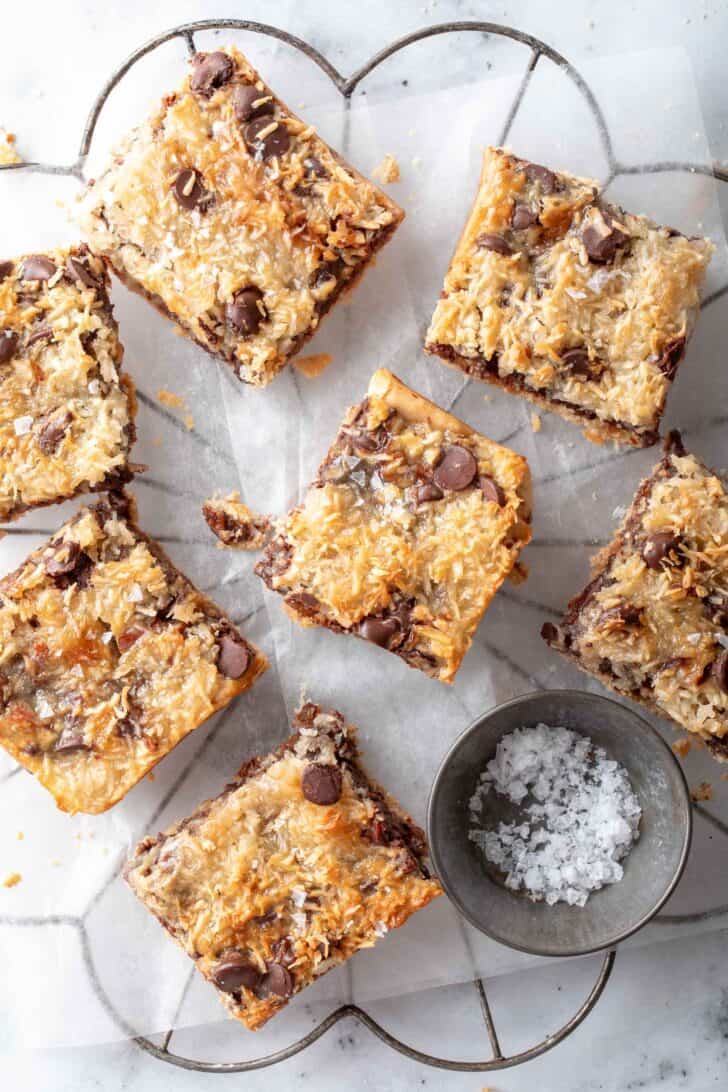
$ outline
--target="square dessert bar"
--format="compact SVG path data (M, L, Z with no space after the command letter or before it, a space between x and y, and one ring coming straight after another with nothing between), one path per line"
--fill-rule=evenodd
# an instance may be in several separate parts
M134 468L128 461L134 437L135 400L131 380L121 373L122 349L108 294L109 282L104 262L81 246L0 262L0 521L10 521L29 509L62 501L84 492L114 489L131 479Z
M354 634L390 650L431 677L452 683L482 615L530 538L530 473L525 459L477 433L406 386L385 369L373 375L365 401L351 409L302 504L289 512L255 570L271 589L283 594L288 611L297 622Z
M201 805L193 814L164 833L141 842L124 870L126 881L219 992L224 1005L251 1030L257 1030L301 990L363 948L371 947L391 929L402 926L409 916L442 893L437 881L430 878L424 860L426 849L424 835L392 797L370 781L359 764L354 730L339 713L306 703L294 717L295 734L269 755L249 761L220 796Z
M478 194L450 266L426 339L426 350L459 367L464 372L518 394L583 426L587 438L599 443L610 440L647 447L656 441L667 394L699 307L699 292L713 248L707 239L688 237L606 202L597 183L519 159L500 148L485 150Z
M260 386L267 384L301 348L344 289L351 287L404 217L398 206L343 160L273 94L241 53L231 48L193 57L191 72L177 92L167 96L155 114L123 142L105 173L90 183L80 208L80 225L94 249L106 257L119 277L175 321L197 344L229 363L240 380Z
M591 584L571 602L559 627L546 622L541 635L552 646L621 695L632 698L682 728L703 738L711 751L722 760L728 759L728 495L723 481L684 449L677 432L668 437L664 457L638 490L634 500L612 543L595 556Z
M44 545L35 550L18 570L0 581L0 744L47 788L63 811L97 813L107 810L191 731L238 694L248 689L268 665L264 655L243 639L229 619L177 571L158 545L138 530L132 498L120 492L81 510Z

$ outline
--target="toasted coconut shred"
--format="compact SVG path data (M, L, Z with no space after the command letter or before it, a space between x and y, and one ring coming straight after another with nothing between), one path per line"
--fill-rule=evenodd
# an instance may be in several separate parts
M495 755L481 775L470 802L471 840L482 850L488 862L505 878L505 887L551 905L560 902L583 907L592 892L621 880L624 872L622 863L638 838L641 808L625 769L588 738L568 729L540 724L535 727L518 729L500 741ZM487 799L494 793L517 807L517 819L490 824L485 817L492 811Z

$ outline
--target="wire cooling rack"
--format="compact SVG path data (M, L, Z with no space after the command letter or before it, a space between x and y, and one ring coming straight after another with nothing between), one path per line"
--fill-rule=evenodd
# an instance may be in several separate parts
M608 167L605 188L621 175L677 172L712 174L719 182L728 183L728 170L716 163L712 167L684 160L668 160L631 165L621 163L615 154L609 129L597 99L586 80L566 58L546 43L518 29L483 21L450 22L423 28L399 39L378 52L350 76L344 76L314 46L279 28L247 20L203 20L171 28L140 46L113 73L93 103L83 131L77 157L71 164L61 165L35 161L0 166L0 170L21 170L39 174L70 176L82 181L84 169L101 113L112 91L140 59L173 39L183 39L190 54L196 53L195 35L206 31L241 30L277 39L301 52L324 72L349 106L353 93L379 65L407 47L428 38L455 33L474 33L511 39L529 52L526 68L496 143L505 145L537 65L543 60L558 66L579 91L593 116ZM486 1059L471 1061L442 1058L419 1050L393 1035L358 1004L341 1004L304 1036L279 1050L262 1057L235 1062L211 1062L183 1056L170 1049L175 1029L169 1029L158 1043L138 1033L118 1011L101 982L95 964L85 920L120 873L121 860L100 889L95 892L81 916L59 915L16 918L0 915L0 924L20 927L67 925L78 933L85 970L94 995L121 1032L154 1057L184 1069L209 1073L243 1072L269 1067L303 1051L341 1021L352 1017L392 1049L420 1063L437 1068L465 1072L490 1071L516 1066L547 1052L574 1032L599 1001L614 967L615 951L605 953L595 982L579 1009L557 1030L523 1051L506 1055L502 1051L484 980L477 976L472 981L492 1056ZM157 806L147 825L152 828L193 764L212 743L226 720L225 714L207 737ZM704 922L728 913L728 904L702 911L682 914L663 914L654 919L656 924L673 925ZM728 826L698 803L694 809L722 836L728 838ZM707 308L728 293L728 283L705 297L702 307ZM150 398L142 398L150 410L168 418L168 414ZM466 378L448 408L460 398L472 380ZM19 771L18 767L0 780L0 787ZM8 527L7 534L30 532ZM195 438L204 444L209 441L195 432ZM190 978L179 999L182 1004Z

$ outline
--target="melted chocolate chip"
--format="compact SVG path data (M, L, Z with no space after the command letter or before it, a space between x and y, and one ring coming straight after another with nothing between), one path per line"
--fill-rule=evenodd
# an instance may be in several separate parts
M21 279L28 281L45 281L51 278L56 272L57 268L54 262L46 256L42 255L34 255L27 258L23 263L21 267L20 274Z
M293 991L293 978L290 972L281 963L269 962L267 966L267 972L260 981L256 990L256 994L260 999L265 999L272 995L286 998L290 997Z
M728 650L724 650L716 659L711 667L712 674L718 685L724 692L728 692Z
M233 61L226 53L217 51L207 54L197 54L194 59L194 70L190 82L191 90L202 97L209 98L215 90L229 81L233 73Z
M445 490L461 491L471 484L477 473L477 461L469 450L459 445L452 445L444 450L442 457L435 470L433 476L436 485Z
M312 803L324 806L334 805L340 799L342 788L342 777L340 769L333 764L309 763L304 769L301 780L302 791L305 798Z
M216 986L225 993L237 995L242 988L255 990L263 977L257 967L246 957L241 953L231 952L226 954L215 966L212 971L212 979Z
M261 91L251 85L241 85L235 88L232 98L233 112L238 123L243 124L255 118L272 115L274 111L274 104L272 98L265 90Z
M36 442L41 451L48 456L54 454L68 430L73 418L70 412L65 412L44 418L39 430L36 434Z
M477 237L475 241L477 247L490 250L504 256L510 256L513 252L512 248L505 238L501 235L493 233L483 233Z
M328 171L317 156L308 156L304 161L304 167L308 178L317 178L322 179L328 177Z
M392 617L383 619L371 617L363 620L359 626L358 632L361 637L381 647L388 647L390 642L400 628L398 620Z
M86 262L74 256L69 256L66 265L66 270L71 279L86 288L97 289L103 284L103 277L96 277L90 270Z
M274 122L270 117L259 117L247 124L244 132L245 142L252 154L265 160L284 154L290 146L290 136L287 129L280 121Z
M544 166L534 163L528 163L525 168L525 172L527 177L530 181L538 183L545 194L551 194L556 190L558 181L556 175L549 169Z
M140 638L144 635L145 630L138 626L131 626L122 632L116 640L117 647L120 653L124 653Z
M312 594L305 592L301 592L288 595L284 601L298 613L308 618L313 617L319 612L320 604L317 598Z
M538 222L538 214L530 209L530 207L522 203L515 203L511 215L511 226L516 230L524 230Z
M276 963L279 963L286 967L290 966L294 962L296 957L293 943L290 937L284 936L275 941L271 947L271 952Z
M45 570L51 577L62 576L72 573L81 555L80 545L74 541L62 541L54 544L52 555L45 560Z
M177 175L173 187L173 193L179 205L186 210L190 211L199 207L203 212L210 204L210 194L205 190L201 174L195 168L185 168Z
M486 501L490 501L502 508L506 503L506 496L503 490L497 482L491 477L487 475L481 475L479 479L479 484Z
M680 432L676 429L672 429L666 436L663 445L663 449L666 454L671 453L680 457L684 456L686 452Z
M217 664L218 672L230 679L237 679L243 676L251 661L251 653L248 647L242 639L227 632L220 637Z
M52 341L54 337L53 329L47 325L42 325L31 334L27 339L25 345L26 349L39 342L46 341Z
M11 275L15 266L12 261L2 261L0 264L0 284Z
M575 347L569 349L562 353L561 358L561 362L569 371L578 376L586 378L590 375L590 363L588 351L584 348L580 347Z
M18 334L10 330L0 331L0 366L9 362L13 357L17 349L19 338Z
M685 337L680 337L671 340L667 343L657 363L657 365L662 373L670 380L674 379L676 371L682 357L686 341Z
M53 745L53 751L56 753L67 753L73 751L90 749L85 742L81 731L79 727L75 725L67 725L63 729Z
M443 490L438 486L432 482L427 482L417 487L415 492L416 504L421 504L442 499L444 495Z
M600 263L607 263L613 260L618 250L626 245L631 237L622 229L616 225L608 212L597 209L582 230L581 239L588 256L592 261Z
M540 633L543 639L549 643L550 643L556 640L558 636L558 631L556 626L550 622L546 622L542 625Z
M680 536L671 531L660 531L647 537L642 550L642 556L649 569L659 570L664 562L670 565L680 564L682 560L679 553L681 541Z
M264 294L256 286L250 286L237 291L231 301L227 303L225 310L226 321L235 331L244 336L252 336L257 333L262 321L267 317L267 312L262 302Z

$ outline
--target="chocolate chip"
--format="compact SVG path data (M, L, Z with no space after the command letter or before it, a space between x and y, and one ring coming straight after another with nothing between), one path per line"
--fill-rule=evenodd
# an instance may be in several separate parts
M309 178L317 178L322 179L328 177L328 171L317 156L309 156L304 161L304 167Z
M506 496L503 490L497 482L491 477L487 475L481 475L479 479L479 484L486 501L493 502L502 508L506 503Z
M276 122L267 117L253 119L246 127L244 133L246 143L250 151L255 155L265 160L285 153L290 145L290 137L287 129L280 121ZM260 136L261 132L266 135Z
M587 378L590 374L590 363L588 351L584 348L580 347L575 347L569 349L562 353L561 358L561 363L570 371L576 375Z
M293 943L290 937L284 936L275 941L271 946L271 952L276 963L279 963L285 967L289 966L294 962L296 957Z
M333 805L340 799L342 788L342 777L340 769L333 764L309 763L304 769L301 780L302 791L305 798L312 803L324 806Z
M371 617L363 620L359 626L358 632L361 637L381 647L388 647L389 643L400 627L399 622L393 618L380 619L380 618Z
M226 304L225 314L228 325L243 336L252 336L257 333L262 321L267 317L267 312L262 302L263 294L256 286L250 286L237 291L231 301Z
M16 351L19 340L18 334L10 330L0 331L0 366L9 362L13 357Z
M541 165L533 163L527 163L525 170L526 175L529 180L538 183L545 194L550 194L556 190L558 181L556 175L549 169Z
M210 202L210 196L204 187L201 174L195 168L185 168L177 175L173 187L174 196L181 207L189 211L199 207L203 212Z
M131 626L122 632L116 640L117 647L120 653L124 653L140 638L144 635L145 630L138 626Z
M2 261L0 264L0 284L11 275L15 266L12 261Z
M445 450L434 472L434 481L441 489L460 491L466 488L471 484L477 473L477 461L469 450L459 445L452 445Z
M290 972L280 963L271 962L267 964L267 972L260 981L256 990L256 994L260 999L265 999L272 995L286 998L290 997L293 991L293 978Z
M46 558L45 569L48 574L55 577L72 573L81 555L81 549L77 542L70 540L62 540L54 544L51 556Z
M233 61L226 53L217 51L207 54L197 54L193 61L195 68L191 78L190 85L192 91L206 98L210 97L215 89L219 88L229 81L233 73Z
M42 255L34 255L27 258L23 263L21 267L20 274L21 279L28 281L45 281L51 278L56 272L57 268L54 262L46 256Z
M285 602L297 612L305 617L313 617L319 612L320 606L319 600L312 594L305 592L298 592L290 595L286 597Z
M524 230L538 222L538 214L530 209L530 207L522 203L515 203L511 215L511 226L516 230Z
M39 342L44 341L52 341L54 336L53 328L48 325L42 325L31 334L27 339L25 345L26 349Z
M77 257L73 256L69 256L66 265L66 270L71 279L87 288L98 289L103 283L103 277L97 277L89 270L88 265Z
M558 631L556 626L550 622L546 622L542 625L540 633L543 639L549 643L554 642L558 636Z
M725 650L717 657L712 666L712 674L718 685L723 691L728 692L728 650Z
M677 554L681 542L680 537L672 531L661 531L648 536L642 550L642 556L649 569L660 570L663 561L669 564L679 563L679 559L673 559L670 555Z
M681 434L676 428L668 432L663 444L663 449L666 454L673 454L682 457L687 453L683 443Z
M233 93L232 102L234 116L239 124L243 124L255 118L272 115L274 111L274 103L272 97L265 90L261 91L251 85L239 85Z
M512 248L505 238L501 235L493 233L483 233L477 237L475 241L477 247L490 250L505 256L510 256L513 252Z
M236 994L243 988L255 990L258 986L263 976L257 967L246 957L240 953L231 952L218 962L212 970L212 979L216 986L225 993Z
M609 213L597 208L582 230L581 235L582 242L589 257L593 262L606 263L612 261L618 249L625 246L629 241L630 237L623 229L616 225Z
M416 503L419 504L440 500L444 495L443 490L432 482L428 482L418 487L415 492Z
M227 678L237 679L243 676L248 667L251 660L251 652L242 639L227 632L220 637L217 664L218 671Z
M657 365L661 372L671 381L674 377L676 372L684 351L686 341L685 337L680 337L668 341L657 363Z
M54 454L66 433L72 421L72 415L68 410L62 413L42 418L43 422L35 437L37 445L44 454L49 455Z
M58 753L69 752L83 749L86 750L90 749L86 743L79 727L75 725L67 725L63 729L53 745L53 752Z

